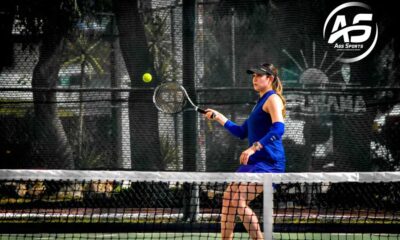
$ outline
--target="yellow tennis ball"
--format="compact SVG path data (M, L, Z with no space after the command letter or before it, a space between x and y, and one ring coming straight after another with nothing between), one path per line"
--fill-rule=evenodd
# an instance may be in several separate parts
M148 83L152 81L152 75L149 73L144 73L142 78L145 83Z

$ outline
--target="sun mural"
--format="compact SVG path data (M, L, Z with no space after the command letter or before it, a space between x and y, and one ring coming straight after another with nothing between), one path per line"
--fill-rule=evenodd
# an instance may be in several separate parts
M332 67L336 64L341 64L337 61L342 57L343 53L338 56L326 67L326 60L329 53L325 50L322 58L319 63L317 63L316 54L316 45L314 40L312 46L312 66L307 59L302 49L299 50L301 57L303 61L303 65L300 64L291 53L290 53L285 49L281 50L293 63L296 66L297 70L291 70L285 67L281 67L285 75L290 78L291 77L296 79L286 79L290 82L296 82L304 87L307 85L320 86L318 87L324 88L328 85L338 85L342 87L346 87L350 84L351 70L350 64L344 63L338 71L331 72ZM343 81L339 82L333 82L329 80L337 74L341 74ZM351 85L360 85L352 83Z

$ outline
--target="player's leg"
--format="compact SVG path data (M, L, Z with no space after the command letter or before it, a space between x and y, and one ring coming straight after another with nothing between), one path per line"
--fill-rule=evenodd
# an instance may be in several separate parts
M237 213L242 221L244 226L252 239L259 239L257 240L263 239L263 234L262 234L257 215L253 211L248 205L248 203L255 199L263 191L263 187L264 186L250 183L248 184L243 184L239 186L237 191L238 193L237 197L238 201L232 203L237 204L236 209Z
M235 200L237 203L238 199L238 195L237 192L238 188L238 184L233 183L228 185L228 186L224 192L223 197L221 215L221 238L224 240L228 240L233 239L235 223L236 211L236 207Z

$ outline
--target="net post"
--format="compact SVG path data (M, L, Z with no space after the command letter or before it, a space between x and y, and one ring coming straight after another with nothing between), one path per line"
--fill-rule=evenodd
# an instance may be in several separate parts
M272 174L270 173L266 173L265 175L264 173L263 188L263 219L264 239L267 240L272 240L273 234L273 189Z

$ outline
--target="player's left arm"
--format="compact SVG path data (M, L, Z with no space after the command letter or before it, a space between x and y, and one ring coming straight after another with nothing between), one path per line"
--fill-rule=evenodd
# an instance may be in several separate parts
M270 96L268 100L264 103L263 108L264 111L270 114L272 122L272 125L269 131L259 142L262 145L259 147L264 147L268 145L268 143L270 143L276 140L281 140L285 130L285 127L284 120L282 112L283 108L283 103L281 99L277 94L274 94Z
M277 95L273 93L263 105L263 110L271 115L272 125L268 133L254 145L243 152L240 157L240 163L246 165L248 161L250 156L254 154L255 152L260 150L266 147L268 147L267 144L276 140L281 139L284 132L284 120L282 112L283 108L283 104L281 98Z
M283 103L280 97L276 94L272 94L264 104L263 106L263 110L271 115L272 123L279 122L284 122L283 114L282 113L283 107Z

